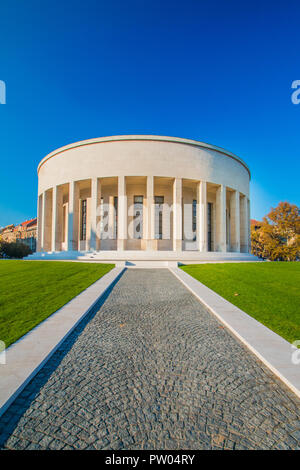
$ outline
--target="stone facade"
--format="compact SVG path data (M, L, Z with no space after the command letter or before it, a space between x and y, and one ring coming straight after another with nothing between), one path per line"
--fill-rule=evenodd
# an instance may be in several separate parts
M38 192L38 251L56 254L60 252L72 253L105 252L111 251L120 253L143 251L148 253L161 252L167 257L168 253L198 252L249 253L250 245L250 221L249 188L250 172L247 166L239 157L218 147L191 140L171 137L134 135L107 137L78 142L56 150L44 158L38 166L39 187Z

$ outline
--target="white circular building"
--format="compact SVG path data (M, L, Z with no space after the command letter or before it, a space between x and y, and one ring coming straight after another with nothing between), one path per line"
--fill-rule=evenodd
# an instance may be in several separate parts
M188 139L147 135L130 135L98 138L74 143L58 149L46 156L38 165L38 252L34 257L59 258L96 258L106 260L171 259L180 261L210 259L246 258L250 248L249 197L250 172L248 166L239 157L219 147Z

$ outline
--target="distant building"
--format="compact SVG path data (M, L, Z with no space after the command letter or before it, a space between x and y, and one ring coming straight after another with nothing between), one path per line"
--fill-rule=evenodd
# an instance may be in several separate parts
M4 241L9 242L21 242L29 246L32 252L36 251L37 226L37 217L23 222L17 225L12 224L5 227L0 231L0 235Z
M28 245L32 252L36 252L37 227L37 218L33 218L35 219L28 220L22 223L15 227L16 237L16 241L19 241Z
M0 232L1 238L6 242L11 242L15 241L15 231L14 233L15 225L13 224L11 224L1 229Z

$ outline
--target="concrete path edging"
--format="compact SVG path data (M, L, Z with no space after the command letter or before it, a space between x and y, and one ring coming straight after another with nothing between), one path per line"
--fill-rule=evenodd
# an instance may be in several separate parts
M277 334L219 295L179 268L168 268L206 307L213 314L245 345L287 386L300 398L300 364L297 365L292 362L292 356L293 352L297 351L297 348Z
M29 382L33 378L69 335L83 319L92 309L111 286L121 276L125 269L115 267L110 271L46 319L6 349L6 364L0 364L0 416L3 414Z

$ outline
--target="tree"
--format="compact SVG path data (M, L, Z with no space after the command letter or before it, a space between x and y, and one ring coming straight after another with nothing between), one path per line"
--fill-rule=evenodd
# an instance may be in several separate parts
M292 261L300 258L300 211L298 207L287 202L280 202L276 208L272 208L270 212L264 217L260 228L256 230L252 229L251 234L252 250L253 254L269 260Z
M251 250L253 254L257 256L262 257L263 250L263 246L261 241L260 238L260 231L261 225L258 229L253 226L251 226Z

